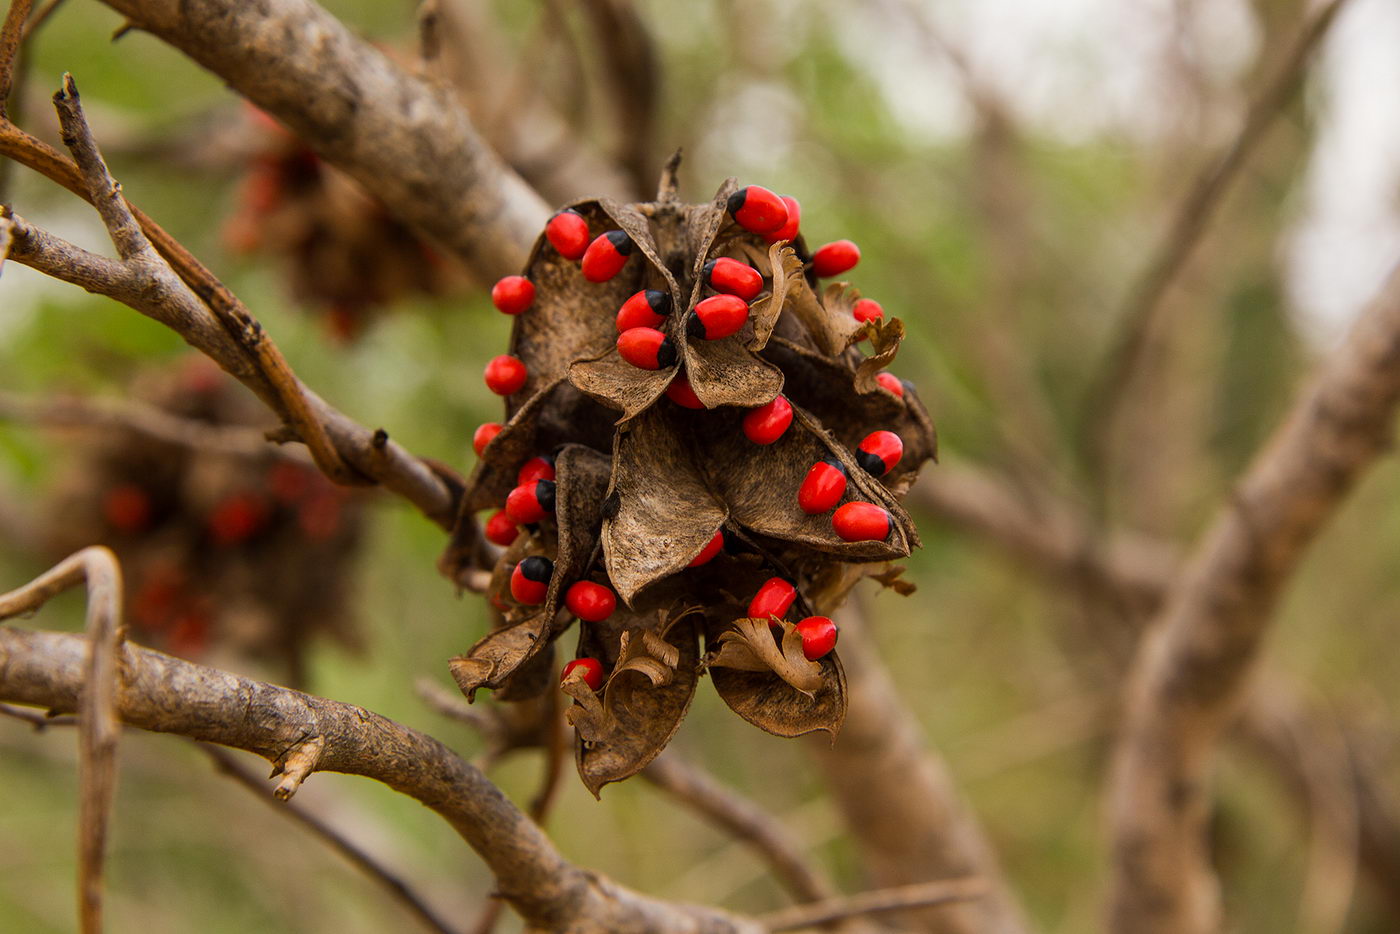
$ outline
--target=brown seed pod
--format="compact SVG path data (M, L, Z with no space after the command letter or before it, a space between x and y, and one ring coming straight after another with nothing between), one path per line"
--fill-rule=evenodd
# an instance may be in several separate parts
M591 791L636 773L666 745L688 708L698 674L708 673L729 707L762 729L784 736L839 729L845 713L845 678L835 650L809 661L793 621L833 607L867 573L895 587L888 563L919 545L918 533L898 500L937 449L933 425L915 392L890 393L875 378L897 353L904 325L896 318L857 322L851 310L860 293L840 282L816 292L802 240L770 242L735 222L726 203L738 185L730 179L709 204L682 204L675 195L672 171L657 202L627 205L601 199L568 206L587 221L589 237L620 229L632 240L634 255L607 282L591 282L542 235L523 271L537 289L532 306L516 318L509 352L525 363L530 375L526 388L507 399L507 421L467 483L460 520L442 566L458 578L483 556L474 513L500 507L528 459L557 451L557 508L495 559L491 590L502 611L492 632L451 664L467 696L483 686L517 698L541 689L549 644L573 623L558 596L579 579L606 582L617 594L618 606L606 620L580 623L578 657L600 661L605 679L597 692L577 673L562 684L576 703L568 717L577 730L579 773ZM707 262L729 256L757 270L764 283L739 331L717 340L691 324L696 305L714 293L702 273ZM623 303L643 289L669 295L672 310L654 325L676 350L643 362L619 356L616 316ZM517 607L499 597L511 568L528 553L553 559L553 574L543 606ZM814 461L838 464L848 478L843 496L826 513L808 515L796 497ZM794 583L798 594L791 620L749 620L746 607L759 586L777 574ZM744 433L744 415L783 393L792 405L792 422L769 442L757 444ZM854 451L876 429L896 433L903 455L880 477L862 469ZM847 503L867 503L860 523L834 529L831 511ZM696 561L722 529L725 547L713 560ZM683 376L695 397L666 391ZM857 345L871 341L869 357Z

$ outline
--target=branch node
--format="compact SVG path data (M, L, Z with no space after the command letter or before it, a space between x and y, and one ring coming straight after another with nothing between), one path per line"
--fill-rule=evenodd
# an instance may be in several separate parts
M280 800L289 800L296 792L305 779L315 770L319 763L325 746L325 736L315 735L296 744L275 766L271 778L282 774L282 779L274 790L274 796Z

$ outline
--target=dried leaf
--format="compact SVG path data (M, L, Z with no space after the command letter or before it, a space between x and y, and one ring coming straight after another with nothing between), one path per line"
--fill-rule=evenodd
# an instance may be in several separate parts
M881 584L883 588L891 589L901 596L909 596L917 591L917 585L911 581L907 580L902 577L907 568L902 565L892 565L879 572L872 572L868 576Z
M616 424L621 425L652 406L665 391L678 372L676 367L659 370L644 370L636 367L621 358L615 346L597 358L579 361L570 366L569 379L575 387L605 405L622 413Z
M617 514L603 521L602 541L607 572L619 596L630 606L640 589L681 569L701 551L728 516L724 505L712 494L699 469L689 434L682 426L683 414L665 406L649 409L618 432L609 499L617 504Z
M576 762L583 782L596 797L603 785L630 777L651 762L664 748L679 727L691 703L698 678L699 649L694 615L687 615L672 622L662 640L671 650L665 654L675 662L671 665L651 651L647 656L670 670L660 684L655 683L650 673L630 668L616 670L604 689L601 715L590 710L579 716L570 710L568 719L580 730L576 746ZM634 640L642 649L649 644L644 635Z
M753 305L753 338L748 344L749 350L760 351L766 346L788 299L789 291L806 287L801 263L792 247L780 242L772 245L768 252L766 265L772 281L770 294Z
M904 337L904 325L900 318L878 318L861 325L872 342L873 353L862 361L856 370L855 385L858 392L867 393L874 392L877 388L876 375L892 362Z
M807 697L813 697L824 685L819 664L805 658L800 637L791 623L784 623L784 636L781 643L776 640L767 620L748 618L734 620L730 628L718 634L716 641L718 648L705 659L707 667L720 667L752 672L771 671L794 689Z

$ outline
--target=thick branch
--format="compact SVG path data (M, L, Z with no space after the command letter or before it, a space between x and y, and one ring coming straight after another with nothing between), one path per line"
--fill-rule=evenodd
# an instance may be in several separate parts
M449 249L485 282L521 271L529 247L547 220L547 206L482 140L453 93L407 74L374 46L355 37L343 24L310 0L266 0L255 5L234 0L106 0L134 24L168 42L226 81L232 88L280 120L332 164L345 171L390 206L401 219Z
M1129 683L1127 710L1113 768L1110 816L1114 844L1112 918L1116 931L1189 932L1216 930L1219 922L1219 901L1209 872L1205 841L1208 800L1205 788L1214 746L1232 716L1267 631L1273 607L1304 552L1364 470L1388 449L1400 391L1400 273L1398 269L1359 319L1347 341L1294 405L1292 413L1257 457L1182 572L1139 651Z
M864 855L873 884L884 888L954 877L977 876L986 884L985 896L978 901L903 915L901 929L953 934L1018 934L1028 928L1005 883L993 852L971 812L962 801L941 758L927 748L914 717L900 701L891 680L873 652L854 608L848 605L839 621L842 629L841 654L848 673L849 711L836 743L813 742L808 749L824 769L835 800Z
M1128 397L1126 387L1157 333L1164 297L1194 251L1226 193L1294 93L1313 51L1318 47L1347 0L1330 0L1301 27L1292 45L1252 99L1241 127L1222 154L1201 170L1177 206L1171 222L1127 296L1119 317L1119 330L1114 343L1091 388L1087 408L1089 423L1084 432L1089 460L1099 468L1122 401Z
M541 830L487 779L436 740L362 708L247 679L128 644L118 651L120 678L116 712L127 725L242 749L261 755L288 772L333 771L366 776L414 798L443 817L483 857L497 877L500 893L534 926L555 931L640 933L659 930L711 934L763 931L759 925L719 911L652 900L566 862ZM75 635L0 627L0 701L39 706L62 712L76 711L85 680L86 642ZM307 765L303 752L320 746L314 762Z

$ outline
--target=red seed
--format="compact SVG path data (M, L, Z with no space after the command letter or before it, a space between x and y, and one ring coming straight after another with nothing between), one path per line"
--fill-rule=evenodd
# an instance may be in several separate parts
M579 260L585 253L590 243L588 223L581 215L572 210L565 210L554 215L545 227L546 238L564 258L574 261Z
M493 303L498 310L507 315L517 315L528 309L535 299L535 286L530 280L522 276L508 276L499 280L492 288L491 295Z
M520 529L504 510L498 510L488 520L485 526L485 535L488 540L497 545L504 547L512 544L519 534Z
M749 306L743 299L733 295L717 295L703 300L696 305L694 311L687 324L687 334L693 338L707 340L716 340L732 335L741 329L749 317Z
M202 612L196 610L187 613L175 620L167 637L167 646L172 654L187 657L196 657L201 655L207 650L210 639L210 622Z
M771 234L781 229L788 221L787 207L783 200L771 191L760 186L752 185L737 190L728 199L726 207L739 225L750 232L762 235Z
M833 528L840 537L847 542L882 541L888 537L892 528L892 520L889 513L881 507L865 502L849 502L837 509L832 519Z
M688 563L687 567L697 567L705 564L712 560L722 549L725 543L722 529L717 531L709 542L692 561Z
M266 523L268 512L266 504L260 497L250 493L235 493L225 498L215 507L208 520L208 529L215 543L221 545L234 545L245 541L260 531Z
M659 290L642 290L631 296L621 307L616 317L616 327L619 333L635 327L644 327L655 328L662 323L673 307L670 294Z
M149 495L139 485L127 483L113 488L106 493L102 502L102 512L107 523L121 534L135 534L147 528L152 514L152 507Z
M849 240L839 240L820 247L811 257L811 268L816 277L823 278L841 274L855 267L860 259L860 251L856 244Z
M665 395L673 402L685 408L696 410L705 408L704 404L695 393L688 379L683 375L678 375L667 388Z
M634 244L624 231L613 230L601 234L590 243L582 258L581 271L588 281L598 283L610 280L623 268L634 249Z
M556 479L554 460L552 456L541 455L527 460L520 469L517 476L517 485L525 485L541 479L552 481Z
M769 445L779 440L789 427L793 419L792 404L780 393L771 402L751 410L743 418L743 430L747 438L754 443L762 445Z
M637 327L623 332L616 341L620 357L638 368L652 370L667 368L675 365L677 356L675 346L671 340L659 331L653 328Z
M602 663L597 658L586 657L573 660L565 665L561 674L561 683L567 680L574 672L578 671L587 686L596 693L602 687L604 680L604 671Z
M904 387L902 382L895 376L887 371L882 371L877 374L876 379L880 386L897 396L904 397Z
M519 391L524 385L528 376L525 364L516 357L509 355L499 355L491 360L485 368L484 375L487 387L497 395L507 396Z
M753 267L729 257L722 257L708 261L702 269L702 276L705 283L718 292L736 296L748 303L763 289L763 278Z
M798 491L798 504L807 515L816 515L829 511L838 503L845 492L847 481L846 470L839 460L829 458L817 462L809 470Z
M811 616L800 621L795 628L801 637L804 656L811 661L815 661L827 655L834 649L838 636L838 628L831 619L821 616Z
M488 423L481 424L475 431L473 437L473 449L477 455L481 456L488 445L501 431L504 427L499 423Z
M872 320L884 318L884 311L882 305L874 300L864 298L855 302L851 312L858 322L864 323Z
M510 588L512 596L517 602L528 605L538 605L544 603L554 568L553 562L547 558L538 555L527 557L520 562L511 573Z
M856 452L856 460L863 469L875 476L882 476L894 467L899 461L902 455L903 445L899 435L886 430L879 430L872 433L862 440Z
M759 589L749 605L748 610L748 618L763 619L767 620L771 617L782 618L794 602L796 595L795 587L788 581L780 577L773 577L764 583Z
M604 585L588 581L578 581L568 589L565 599L565 603L570 612L582 620L589 622L600 622L607 619L616 609L616 595L610 588Z
M281 460L269 470L264 483L274 499L284 504L292 504L305 497L318 477L309 470L297 464Z
M556 491L554 482L547 480L537 480L532 483L515 487L507 497L505 510L512 520L522 525L532 524L541 521L545 516L554 512Z
M307 539L314 542L326 542L335 537L342 527L342 496L336 488L319 492L301 503L296 512L297 526Z
M766 241L770 243L782 240L791 241L798 237L801 211L799 202L794 198L784 195L781 199L788 210L788 221L776 231L765 236Z

